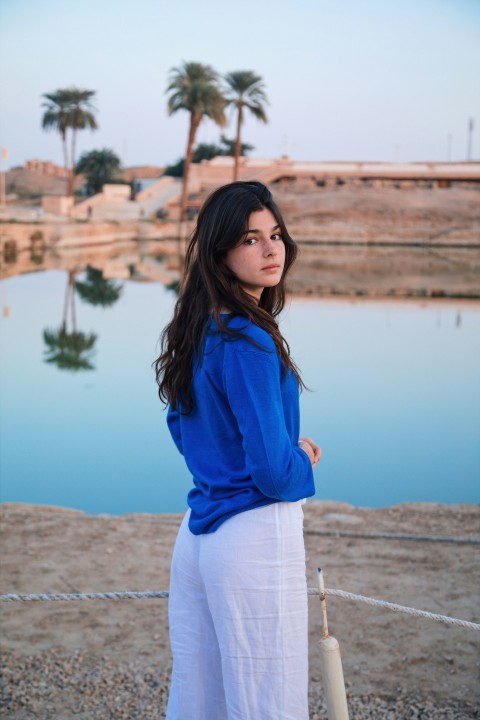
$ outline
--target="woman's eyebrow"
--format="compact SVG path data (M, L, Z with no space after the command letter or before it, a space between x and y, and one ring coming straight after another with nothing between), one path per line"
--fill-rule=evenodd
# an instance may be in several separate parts
M260 230L258 229L249 229L248 228L247 233L260 233ZM271 232L273 232L279 229L281 229L279 224L276 224L271 230Z

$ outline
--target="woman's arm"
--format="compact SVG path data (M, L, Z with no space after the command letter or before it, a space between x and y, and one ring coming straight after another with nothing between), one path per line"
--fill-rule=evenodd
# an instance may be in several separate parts
M181 433L180 418L178 411L174 410L169 405L167 413L167 424L172 437L179 452L183 455L183 450Z
M253 346L234 342L227 346L225 354L224 382L228 399L242 436L247 468L255 484L267 496L281 500L294 501L313 495L315 491L311 461L308 451L315 457L311 444L306 451L289 437L286 426L280 382L280 366L278 356L275 351L257 349Z

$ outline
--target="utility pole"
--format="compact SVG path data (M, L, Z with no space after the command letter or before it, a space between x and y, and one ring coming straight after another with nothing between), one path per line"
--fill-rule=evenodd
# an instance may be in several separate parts
M468 124L467 145L467 156L466 158L469 163L472 159L473 135L474 127L474 118L469 118Z
M6 170L4 166L4 161L8 160L9 152L7 148L2 148L1 155L0 178L0 209L2 212L6 210Z

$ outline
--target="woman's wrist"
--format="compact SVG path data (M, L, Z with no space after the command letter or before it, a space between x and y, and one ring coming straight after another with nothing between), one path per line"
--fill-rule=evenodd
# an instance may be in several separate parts
M314 441L309 438L305 437L301 437L298 441L298 445L307 455L312 463L312 467L315 467L322 455L322 450Z
M312 449L310 445L307 441L301 439L298 441L298 445L307 456L312 464L313 466L314 458L314 454Z

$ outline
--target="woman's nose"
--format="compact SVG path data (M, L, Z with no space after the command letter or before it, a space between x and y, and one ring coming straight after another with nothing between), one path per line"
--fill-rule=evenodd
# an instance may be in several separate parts
M264 255L268 256L271 255L275 255L276 253L276 248L275 243L272 239L268 238L266 238L264 242Z

